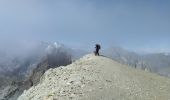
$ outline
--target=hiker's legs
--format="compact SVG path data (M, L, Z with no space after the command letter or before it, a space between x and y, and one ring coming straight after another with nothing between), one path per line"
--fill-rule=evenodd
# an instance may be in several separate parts
M94 53L96 57L98 54L98 49L96 47L96 51L95 49Z
M99 55L99 49L96 50L96 55L100 56Z

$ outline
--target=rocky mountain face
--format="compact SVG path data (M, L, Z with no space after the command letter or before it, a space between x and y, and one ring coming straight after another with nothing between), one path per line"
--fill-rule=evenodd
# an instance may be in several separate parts
M39 83L40 78L44 73L44 72L50 68L54 68L58 67L62 65L67 65L84 55L88 53L88 52L78 49L72 49L67 47L62 44L56 43L52 44L43 42L38 45L33 49L31 53L28 54L23 56L12 57L3 52L0 51L0 81L1 79L0 86L0 99L11 100L15 100L25 89L29 89L31 86L36 85ZM133 52L128 51L118 47L114 47L106 50L101 51L103 55L113 59L114 60L120 63L139 69L141 69L160 74L161 75L166 76L170 76L170 55L162 53L141 55Z
M123 64L117 62L106 57L99 56L95 56L91 54L87 55L71 64L66 66L60 66L62 67L47 70L40 80L40 83L23 92L23 94L17 100L168 100L170 97L169 93L170 91L170 79L166 77L160 76L156 74L144 71L139 69L135 69Z
M44 43L37 47L38 49L37 51L22 59L20 58L16 59L12 59L11 64L10 66L9 64L11 63L6 62L1 68L6 68L6 70L2 70L1 72L0 79L1 79L0 86L0 99L9 100L16 100L16 98L24 91L22 90L28 89L32 86L38 84L39 82L40 77L44 74L44 72L50 68L54 68L67 65L71 63L73 58L75 59L72 52L73 52L73 50L67 47L62 44L55 43L53 44L44 44ZM80 56L82 55L76 55L76 57Z
M113 48L108 49L104 51L103 50L104 55L105 55L110 58L112 58L112 59L121 63L124 64L131 66L135 68L137 68L145 70L152 72L157 73L161 75L168 76L170 76L170 55L165 54L163 53L147 54L138 54L134 52L131 52L127 50L117 47L113 47Z

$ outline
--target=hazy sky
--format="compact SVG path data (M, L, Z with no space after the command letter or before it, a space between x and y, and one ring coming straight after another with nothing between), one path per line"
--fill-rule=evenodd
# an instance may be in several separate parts
M102 44L103 47L118 46L135 51L150 52L155 52L170 51L170 0L0 0L0 49L5 48L5 45L9 45L11 47L17 48L24 45L29 45L35 41L43 41L52 42L57 41L65 44L75 48L85 47L89 48L93 46L93 44L98 43ZM30 44L27 42L31 42Z

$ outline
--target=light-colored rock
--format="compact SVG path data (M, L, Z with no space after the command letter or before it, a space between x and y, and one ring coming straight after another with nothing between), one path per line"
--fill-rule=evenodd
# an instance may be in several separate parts
M31 88L23 93L18 99L19 100L170 100L170 79L151 73L138 69L134 69L125 65L120 64L112 60L105 57L98 56L94 56L91 54L89 54L80 59L81 60L76 61L72 64L65 67L64 66L59 68L51 69L50 69L45 73L41 79L41 81L38 85Z

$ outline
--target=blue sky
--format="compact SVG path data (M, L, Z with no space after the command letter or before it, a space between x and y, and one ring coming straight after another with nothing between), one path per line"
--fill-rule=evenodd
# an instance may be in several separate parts
M57 41L65 44L70 46L74 48L92 48L95 43L99 43L102 44L102 47L107 48L111 46L120 46L124 48L128 49L132 51L143 52L170 52L170 0L0 0L0 43L1 49L5 48L5 45L16 45L21 42L26 41L43 41L52 42Z

